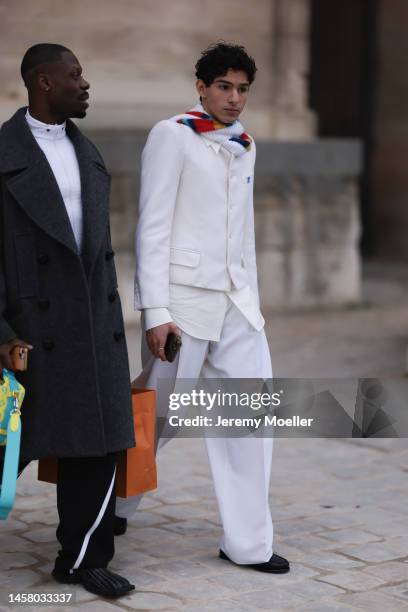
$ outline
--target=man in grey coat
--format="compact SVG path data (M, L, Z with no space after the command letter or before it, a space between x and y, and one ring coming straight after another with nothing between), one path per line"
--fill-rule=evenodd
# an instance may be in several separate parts
M70 119L86 116L89 83L82 77L82 68L73 53L62 45L40 44L29 49L23 58L21 72L29 95L29 107L19 109L0 129L0 368L12 368L11 355L14 345L29 348L28 370L17 376L27 390L22 412L23 430L21 457L22 466L32 460L47 457L58 457L57 501L60 521L56 535L61 545L53 573L56 580L65 583L80 583L89 590L103 596L118 597L135 588L126 580L106 568L114 553L114 489L117 452L134 445L130 382L124 327L110 236L109 215L110 176L96 147L84 136Z

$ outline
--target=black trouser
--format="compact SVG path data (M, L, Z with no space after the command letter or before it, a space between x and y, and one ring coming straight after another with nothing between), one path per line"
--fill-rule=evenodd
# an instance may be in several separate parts
M55 564L56 569L61 570L96 567L106 567L114 554L114 525L115 495L114 476L117 456L115 452L102 457L82 458L60 458L58 462L57 503L60 522L56 534L62 548L59 552ZM25 468L28 463L19 465L19 471ZM0 476L3 466L0 457Z

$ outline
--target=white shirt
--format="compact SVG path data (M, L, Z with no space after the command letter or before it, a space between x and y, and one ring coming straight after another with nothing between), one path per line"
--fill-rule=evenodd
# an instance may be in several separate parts
M26 120L35 139L45 155L54 175L63 199L79 251L81 253L83 232L83 215L81 195L81 183L79 165L74 147L66 132L66 123L57 125L44 123L32 117L27 108Z
M138 264L135 287L135 307L144 311L146 329L168 322L173 321L184 331L194 337L210 340L219 340L228 303L231 299L255 329L260 330L265 323L259 309L256 271L252 199L255 146L241 157L236 157L218 143L196 134L191 128L167 120L156 125L150 134L143 152L140 209L136 246Z

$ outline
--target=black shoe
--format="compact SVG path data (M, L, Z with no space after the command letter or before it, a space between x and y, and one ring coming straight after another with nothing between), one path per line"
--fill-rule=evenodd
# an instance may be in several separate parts
M253 564L243 564L242 567L248 567L254 569L258 571L269 573L286 573L290 571L289 562L284 558L278 555L273 554L269 561L263 563ZM219 557L222 559L227 560L233 563L233 562L220 548L219 553ZM236 564L240 566L242 564Z
M67 571L53 570L52 574L56 581L66 584L80 584L88 591L102 597L111 598L116 598L124 595L136 588L128 580L116 574L105 568L90 568L88 569L81 569L75 570L72 574Z
M127 519L125 518L119 517L115 515L114 518L114 535L116 536L125 534L127 529Z

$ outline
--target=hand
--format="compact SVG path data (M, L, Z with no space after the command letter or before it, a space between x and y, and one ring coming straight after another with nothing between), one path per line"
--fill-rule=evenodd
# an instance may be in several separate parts
M16 338L7 343L1 344L0 347L0 375L1 377L4 368L13 371L12 359L11 358L11 353L14 347L17 346L31 350L33 349L33 346L21 340Z
M148 346L152 354L163 361L167 361L165 354L164 349L168 334L172 332L180 336L182 334L174 322L170 322L152 328L146 331L146 338Z

